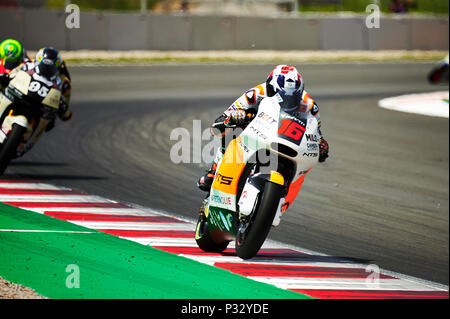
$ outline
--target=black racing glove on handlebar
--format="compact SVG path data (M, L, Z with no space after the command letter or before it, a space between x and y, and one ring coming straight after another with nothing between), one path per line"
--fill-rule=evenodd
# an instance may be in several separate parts
M240 126L244 124L246 120L246 114L245 110L239 109L237 110L233 110L230 114L225 120L224 122L225 126Z
M321 138L319 142L319 162L321 163L325 161L328 156L329 148L328 142L325 139Z

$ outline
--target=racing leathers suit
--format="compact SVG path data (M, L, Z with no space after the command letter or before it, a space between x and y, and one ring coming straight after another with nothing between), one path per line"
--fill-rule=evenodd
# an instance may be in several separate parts
M247 113L256 115L261 101L266 97L271 96L268 92L266 82L252 88L239 97L223 114L216 119L215 123L223 123L223 129L235 124L234 115L238 110L243 110ZM319 162L324 162L328 155L328 144L323 137L321 130L321 120L318 106L316 103L306 91L303 91L302 97L296 112L308 112L316 118L318 123L320 136L319 149ZM211 186L217 169L217 165L223 156L226 146L225 134L222 134L222 145L217 151L215 159L211 168L205 175L200 178L197 185L201 190L209 192ZM295 198L299 191L306 175L306 173L294 183L290 185L283 209L284 212ZM248 121L241 121L241 126L248 124Z
M58 113L57 114L60 119L64 121L68 120L72 117L72 113L69 109L70 98L71 94L71 82L70 75L65 64L65 61L63 61L60 66L57 74L54 79L48 79L55 82L57 87L61 92L61 96ZM8 82L15 77L16 74L20 71L26 71L24 72L32 71L35 67L35 63L31 60L26 60L23 64L12 70L9 76ZM53 119L46 127L46 131L51 131L55 124Z
M6 65L5 58L0 59L0 90L3 91L6 87L8 84L10 80L10 74L14 69L18 68L27 62L28 62L32 61L25 55L25 57L23 61L17 66L10 68Z

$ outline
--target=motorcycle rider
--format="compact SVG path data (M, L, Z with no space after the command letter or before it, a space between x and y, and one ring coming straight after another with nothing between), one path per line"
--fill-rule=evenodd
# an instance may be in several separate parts
M13 70L9 75L9 80L13 79L18 71L25 71L40 76L53 83L61 92L61 98L58 113L57 112L59 118L64 121L71 119L73 113L69 110L69 106L71 91L70 75L65 64L60 55L59 51L58 51L52 47L44 47L38 51L34 61L30 60L26 61L19 67ZM46 131L50 131L54 127L55 121L54 119L46 126Z
M448 83L449 81L449 55L448 55L436 65L433 68L429 73L428 76L428 81L432 84Z
M25 52L22 45L19 41L9 38L0 43L0 90L2 90L8 85L9 81L9 75L11 71L23 63L23 62L30 61Z
M278 65L272 71L265 82L252 88L239 97L224 113L215 120L215 123L223 123L220 128L222 132L227 128L233 126L244 128L252 118L247 114L256 114L260 103L265 97L271 97L277 94L281 99L280 106L286 112L294 116L299 113L304 113L309 112L317 119L319 126L320 139L319 144L319 162L324 162L328 156L329 147L320 129L321 123L318 105L304 89L304 83L303 78L294 66L286 65ZM204 191L209 192L216 173L217 164L221 159L226 148L224 134L222 133L222 146L218 150L214 161L211 168L198 181L197 186Z

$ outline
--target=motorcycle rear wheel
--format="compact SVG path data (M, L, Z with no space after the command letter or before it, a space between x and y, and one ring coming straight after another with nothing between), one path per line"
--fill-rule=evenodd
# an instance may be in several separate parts
M216 243L211 237L208 228L208 223L202 207L202 209L197 222L195 234L195 239L199 248L206 252L215 252L219 253L224 251L227 247L230 241L225 241L221 243Z
M26 128L21 126L17 124L12 124L12 130L6 138L1 146L0 151L0 175L2 175L6 169L14 155L15 155L22 138L26 131Z
M260 201L256 206L255 210L250 217L249 223L242 233L240 226L238 232L236 239L236 252L239 257L243 259L248 259L252 258L256 255L266 239L269 232L278 207L279 202L283 190L282 186L270 182L266 182Z

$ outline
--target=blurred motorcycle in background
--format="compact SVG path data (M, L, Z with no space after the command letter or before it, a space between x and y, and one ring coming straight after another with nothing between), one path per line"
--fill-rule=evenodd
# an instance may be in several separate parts
M432 84L450 83L449 82L449 55L448 55L435 66L433 68L428 75L428 81Z
M0 122L1 126L0 135L0 175L3 174L12 159L23 156L26 152L30 150L46 129L48 124L54 120L60 107L61 91L57 89L53 82L25 71L19 71L0 95Z

